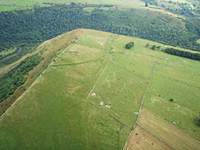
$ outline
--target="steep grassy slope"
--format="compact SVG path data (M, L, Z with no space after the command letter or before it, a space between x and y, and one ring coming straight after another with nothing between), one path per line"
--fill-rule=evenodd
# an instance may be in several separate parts
M154 44L164 47L164 45L149 41L131 37L121 36L109 33L91 30L86 30L82 29L75 32L70 32L77 36L76 40L70 45L63 44L71 38L65 34L54 40L50 40L42 44L39 48L49 50L45 52L54 51L58 56L51 59L53 62L48 65L45 70L34 83L0 119L0 149L91 149L124 149L122 148L133 149L136 147L140 149L147 147L151 149L198 149L200 145L200 130L195 124L195 120L200 110L197 106L200 105L199 96L200 91L198 73L200 62L167 54L161 51L156 50L152 50L146 47L147 44L153 45ZM135 43L133 48L129 50L124 49L125 44L133 41ZM53 46L62 41L62 50ZM168 86L174 86L175 91ZM180 70L177 65L183 66ZM184 86L187 90L183 92ZM161 61L166 66L161 65ZM169 101L172 97L174 101ZM192 71L197 72L194 75ZM170 81L170 85L166 83Z

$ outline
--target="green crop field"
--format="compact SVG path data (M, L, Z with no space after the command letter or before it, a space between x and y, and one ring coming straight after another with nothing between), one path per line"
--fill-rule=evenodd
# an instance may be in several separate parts
M159 50L152 50L146 47L146 44L163 46L165 45L141 39L92 30L81 29L77 34L77 41L71 43L63 48L64 43L70 38L73 32L69 35L66 33L58 38L49 40L41 45L38 50L47 49L46 53L52 49L56 49L56 43L61 43L63 52L56 56L55 59L26 91L22 95L0 118L0 150L45 149L87 149L112 150L135 147L139 149L147 147L151 149L161 148L166 149L197 149L200 145L200 128L195 124L195 120L199 112L200 100L199 102L200 92L199 61L197 61L167 54ZM129 49L125 49L125 45L130 42L134 42L133 48Z

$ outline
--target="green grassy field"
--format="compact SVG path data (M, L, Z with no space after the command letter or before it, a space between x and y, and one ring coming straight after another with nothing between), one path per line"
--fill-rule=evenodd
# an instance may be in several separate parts
M130 8L136 8L145 7L144 2L143 2L139 0L133 0L135 1L128 0L124 1L118 0L109 0L105 1L93 0L56 0L58 1L50 0L0 0L0 11L7 11L11 10L27 8L34 5L41 6L47 6L49 5L43 3L47 3L62 4L69 4L73 2L74 3L81 3L86 4L84 3L91 4L106 4L117 5L121 7Z
M191 60L174 56L158 51L154 51L145 47L147 43L159 45L163 47L164 45L145 40L92 30L83 30L68 34L68 33L48 41L39 46L38 50L48 50L43 54L49 57L47 52L55 50L61 51L60 44L63 50L68 46L65 41L69 41L71 36L75 36L79 37L78 41L70 46L65 52L54 60L47 69L5 114L0 119L0 149L4 150L7 149L69 149L123 149L125 143L129 136L130 132L138 117L140 106L154 113L150 115L151 120L145 120L145 115L142 110L139 119L139 125L145 128L148 132L138 129L132 133L128 145L134 146L135 142L130 141L135 139L134 135L136 131L147 136L142 138L148 141L136 146L139 148L148 147L151 149L156 149L151 143L152 140L157 147L165 149L175 148L179 147L184 149L193 148L197 148L200 143L188 134L200 139L199 128L195 124L195 118L200 110L198 106L200 105L199 98L200 89L180 82L175 81L176 79L199 87L199 76L183 72L170 69L168 63L164 63L166 58L172 60L170 66L180 68L176 65L184 65L184 71L193 71L198 73L198 61ZM157 125L160 120L165 122L159 125L160 136L154 127L145 124L151 123ZM129 50L125 50L125 44L131 41L135 41L135 46ZM175 127L170 132L170 139L166 138L168 130L165 130L166 125ZM158 64L162 61L166 66ZM143 105L140 104L145 96ZM175 142L170 143L170 140L175 140ZM173 102L168 101L173 98ZM162 141L157 139L162 137ZM165 146L166 142L170 146ZM148 89L147 89L149 83L151 83ZM154 116L155 113L159 118ZM185 66L192 65L193 67ZM189 144L183 142L189 142Z

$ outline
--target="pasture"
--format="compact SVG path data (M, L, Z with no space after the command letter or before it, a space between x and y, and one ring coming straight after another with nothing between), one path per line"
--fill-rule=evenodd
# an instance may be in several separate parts
M199 111L199 88L194 86L199 86L199 76L187 72L193 71L198 74L198 63L200 62L167 54L160 51L154 51L146 47L147 43L159 45L164 47L164 45L141 39L92 30L81 29L68 33L47 41L38 47L38 52L42 52L49 64L44 67L45 71L40 76L8 110L0 119L0 149L74 149L109 149L113 150L126 148L131 149L136 147L139 149L147 148L152 149L198 149L200 145L199 138L199 128L195 124L195 119ZM134 41L134 47L129 50L124 49L125 44ZM170 58L170 64L166 63L166 58ZM178 65L184 64L184 68L179 68ZM174 101L169 101L172 97ZM158 64L162 62L164 65ZM177 67L178 71L174 70ZM144 99L143 105L141 104ZM136 124L135 128L132 127Z

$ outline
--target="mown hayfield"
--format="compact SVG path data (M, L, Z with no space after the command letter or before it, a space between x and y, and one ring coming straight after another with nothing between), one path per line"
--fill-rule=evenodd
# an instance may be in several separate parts
M130 137L128 143L126 147L127 150L135 150L133 149L142 150L146 149L151 150L156 150L160 149L165 150L169 150L173 149L171 148L165 144L160 141L155 137L148 132L141 128L142 127L137 126L136 127Z
M173 125L166 121L161 119L145 109L142 109L142 113L139 121L138 124L143 128L162 141L163 141L172 148L175 149L179 150L186 149L190 150L193 149L198 150L200 146L200 144L199 140L197 140L189 135L185 133L181 130Z
M126 148L127 149L142 149L146 148L151 149L198 149L200 145L200 141L192 137L200 138L199 129L194 123L199 111L199 88L187 84L198 85L199 77L188 72L192 71L197 72L199 62L166 54L160 51L154 51L144 46L148 43L164 46L162 44L131 37L121 36L114 34L92 30L82 29L67 33L45 42L38 47L38 52L45 56L43 62L45 66L40 65L40 70L47 68L34 83L0 119L0 150L21 149L86 149L113 150ZM135 44L134 47L128 50L125 49L125 45L133 40ZM164 62L166 58L176 61L178 63L171 62L170 66ZM180 68L181 71L174 70L171 66L179 68L184 63L184 68ZM49 62L54 61L48 66L45 62ZM132 126L138 121L134 130ZM58 55L64 50L66 50L62 55ZM188 84L175 81L179 80ZM140 104L144 98L144 104ZM173 98L172 103L168 100ZM131 130L134 132L129 136ZM165 66L158 63L162 62ZM191 65L196 67L189 67Z

